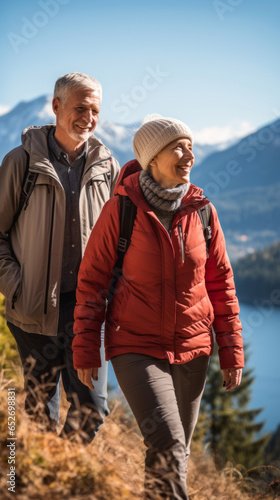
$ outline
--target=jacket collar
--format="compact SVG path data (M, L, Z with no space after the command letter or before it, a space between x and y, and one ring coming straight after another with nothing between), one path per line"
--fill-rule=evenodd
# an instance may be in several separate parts
M68 155L63 150L60 146L55 138L55 127L52 127L49 132L48 137L48 147L52 152L57 159L61 161L65 158L66 158L68 162ZM88 142L87 140L84 144L81 152L77 157L75 161L82 158L83 157L87 158L88 148Z
M48 133L55 124L50 124L42 126L32 126L25 129L22 134L22 145L29 155L30 159L30 170L50 175L58 180L58 177L49 159L48 144ZM89 174L94 176L110 170L110 162L104 161L110 158L111 154L109 150L96 136L92 135L88 140L88 149L84 172L88 172L92 168L95 170ZM103 164L99 169L99 163Z
M152 208L145 199L142 192L139 181L139 174L142 169L137 160L132 160L125 165L121 170L114 192L115 195L119 194L129 196L135 205L147 212L153 212ZM180 216L194 211L210 202L203 194L203 190L191 183L189 189L182 201L182 205L176 217L180 214Z

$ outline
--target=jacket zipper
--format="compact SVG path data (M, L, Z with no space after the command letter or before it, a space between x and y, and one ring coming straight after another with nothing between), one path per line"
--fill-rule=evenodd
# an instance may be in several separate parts
M48 296L49 290L50 278L50 274L51 254L53 235L54 215L55 199L55 191L53 188L53 201L52 206L51 225L50 232L49 247L48 258L47 273L46 288L45 295L44 314L48 314L47 313Z
M160 342L161 348L163 343L162 340L163 330L165 309L166 308L162 307L161 316L160 338ZM165 288L161 279L161 304L164 304L165 306ZM161 251L161 264L163 268L163 247L162 242L160 237L159 236L159 240ZM163 275L163 270L162 273Z
M184 265L185 260L184 243L182 227L182 225L181 220L178 224L178 228L180 240L180 244L181 254L182 262Z
M87 187L86 191L88 202L89 210L90 228L92 230L94 224L93 223L93 210L92 203L91 192L90 192L92 188L92 180L90 180L89 184Z

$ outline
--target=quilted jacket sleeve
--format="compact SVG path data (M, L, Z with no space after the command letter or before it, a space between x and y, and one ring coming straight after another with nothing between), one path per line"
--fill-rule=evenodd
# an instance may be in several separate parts
M82 368L101 367L100 352L100 344L101 346L100 334L101 326L105 318L106 310L106 302L109 286L113 275L112 271L116 261L117 255L116 251L119 237L119 202L118 197L114 197L105 204L98 220L91 233L80 268L78 276L78 285L76 293L77 301L74 316L74 332L76 335L72 343L74 364L75 369Z
M238 315L240 310L236 293L232 269L226 250L225 241L222 229L219 222L216 210L212 204L212 217L211 221L212 233L212 238L210 246L209 257L206 266L206 286L208 294L214 310L214 320L213 325L219 350L219 356L221 369L243 368L244 364L243 341L241 333L242 327Z

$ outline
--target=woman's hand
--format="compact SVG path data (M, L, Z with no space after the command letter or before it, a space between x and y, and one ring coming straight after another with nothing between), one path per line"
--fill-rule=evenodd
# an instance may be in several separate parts
M223 386L225 387L226 391L229 391L240 385L242 376L242 370L241 368L239 369L224 369L223 372Z
M94 386L92 382L92 379L96 381L98 380L98 367L94 367L94 368L81 369L77 369L77 372L79 380L86 386L91 390L94 390Z

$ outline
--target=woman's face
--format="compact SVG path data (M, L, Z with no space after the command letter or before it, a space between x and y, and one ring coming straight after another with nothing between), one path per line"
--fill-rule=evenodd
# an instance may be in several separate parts
M188 183L190 180L190 171L194 163L194 156L192 150L192 143L190 139L184 138L179 138L169 144L154 157L149 163L154 180L164 188L173 188L180 184Z

